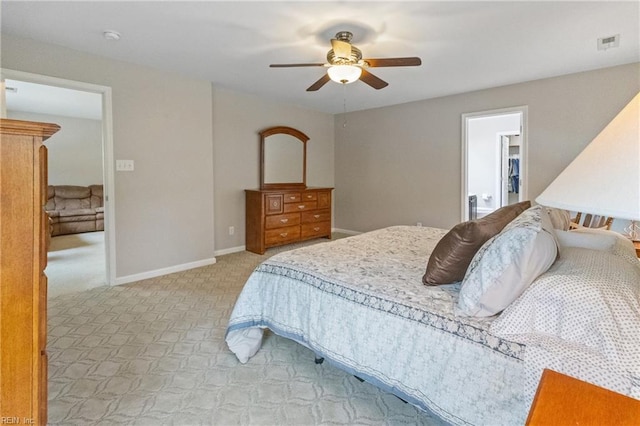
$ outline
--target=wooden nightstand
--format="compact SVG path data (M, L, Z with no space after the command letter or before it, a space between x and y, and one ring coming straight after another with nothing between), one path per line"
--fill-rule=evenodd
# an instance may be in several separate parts
M571 425L592 426L609 425L637 425L640 418L640 401L550 370L544 369L527 421L526 426L545 426L552 425L556 426Z
M636 252L637 257L640 258L640 241L633 241L633 242Z

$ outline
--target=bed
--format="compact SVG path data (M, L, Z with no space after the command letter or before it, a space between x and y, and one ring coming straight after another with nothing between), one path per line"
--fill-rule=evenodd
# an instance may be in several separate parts
M451 231L427 227L395 226L277 254L259 265L249 278L237 300L228 325L226 341L241 363L246 363L259 350L265 328L312 349L318 360L322 359L401 398L419 408L434 413L452 424L484 424L505 425L524 424L542 369L548 367L640 399L640 265L630 242L610 235L587 236L576 244L574 235L552 235L558 248L545 272L534 271L535 277L496 315L467 315L461 312L461 300L475 271L483 284L497 268L487 260L489 254L510 257L510 263L531 264L513 257L514 245L496 248L504 232L521 228L510 223L477 251L462 282L432 286L424 285L425 266L432 252ZM543 228L539 219L528 221L528 227L540 234ZM579 311L573 316L565 313L572 309Z

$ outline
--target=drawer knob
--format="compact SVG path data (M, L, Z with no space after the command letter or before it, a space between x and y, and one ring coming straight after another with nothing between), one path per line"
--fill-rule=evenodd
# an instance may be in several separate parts
M297 197L293 196L288 197L292 200L296 200L294 199Z
M285 237L289 234L286 232L282 233L279 235L284 238Z
M304 209L305 207L305 205L298 205L299 210L300 209Z
M312 198L312 195L307 195L307 198L310 199Z
M321 216L319 214L315 214L314 217L315 218L317 219Z
M319 227L314 227L314 229L313 227L314 231L318 232L320 229Z
M288 218L285 218L280 220L282 224L283 223L287 223L288 222Z

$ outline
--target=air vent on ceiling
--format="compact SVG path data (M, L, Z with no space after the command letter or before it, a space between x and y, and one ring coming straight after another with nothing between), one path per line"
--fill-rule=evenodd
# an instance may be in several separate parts
M616 35L600 38L597 41L597 49L600 50L606 50L610 48L614 48L619 46L619 42L620 36L621 35L617 34Z
M118 32L113 30L105 30L103 33L104 38L111 41L116 41L120 40L121 36L122 35Z

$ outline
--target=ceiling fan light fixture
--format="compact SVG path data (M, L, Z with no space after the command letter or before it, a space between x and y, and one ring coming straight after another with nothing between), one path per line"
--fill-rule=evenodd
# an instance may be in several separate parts
M328 68L327 72L331 80L338 83L344 84L348 84L353 82L359 79L363 70L359 67L354 65L334 65Z
M417 66L421 65L421 59L417 57L402 57L369 59L363 59L361 50L350 43L352 35L349 31L337 32L335 39L331 39L331 48L326 54L327 63L304 63L282 64L273 64L269 66L274 68L295 67L312 67L322 66L327 67L327 72L319 79L305 90L312 92L317 91L327 83L333 81L344 85L359 80L377 90L387 87L388 83L369 72L368 68L381 67L394 67Z

